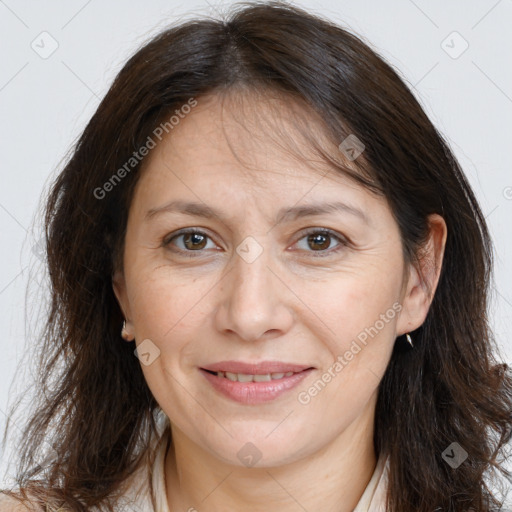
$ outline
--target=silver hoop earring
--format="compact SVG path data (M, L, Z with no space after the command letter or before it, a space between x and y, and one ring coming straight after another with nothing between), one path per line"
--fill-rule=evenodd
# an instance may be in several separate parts
M409 333L406 334L406 339L408 343L409 343L412 348L413 346L413 342L411 337Z
M127 321L123 320L123 324L121 332L121 337L126 341L131 341L129 340L128 339L128 333L126 329L126 322Z

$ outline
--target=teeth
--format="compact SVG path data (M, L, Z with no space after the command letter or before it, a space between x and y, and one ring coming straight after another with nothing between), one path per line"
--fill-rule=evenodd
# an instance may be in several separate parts
M217 371L217 377L224 377L232 381L245 382L267 382L272 380L281 379L284 377L288 377L294 374L292 371L284 373L275 373L259 375L241 374L227 372Z
M252 380L255 382L262 382L271 381L272 379L272 378L271 374L267 374L263 375L256 375L252 376ZM240 374L239 379L241 376Z

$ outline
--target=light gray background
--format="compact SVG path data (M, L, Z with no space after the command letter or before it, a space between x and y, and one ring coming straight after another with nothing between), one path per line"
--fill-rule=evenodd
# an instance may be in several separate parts
M69 147L83 129L125 61L145 40L172 22L198 13L216 16L233 2L120 1L74 0L65 2L0 0L0 120L1 159L0 166L0 224L2 259L0 274L0 318L3 334L0 339L0 427L3 433L8 400L30 380L30 368L24 365L16 387L10 385L23 352L31 341L30 336L45 303L31 294L24 302L28 276L37 284L42 280L41 263L35 245L42 235L37 211L41 194L55 175ZM511 266L512 174L511 170L512 116L512 69L510 65L512 44L512 0L475 0L319 1L292 2L322 14L361 35L401 72L435 124L446 137L470 180L490 225L496 248L496 284L492 304L491 321L505 361L512 362L512 283ZM5 472L8 453L3 453L0 471ZM25 327L25 315L31 320L32 327ZM59 45L51 55L52 45Z

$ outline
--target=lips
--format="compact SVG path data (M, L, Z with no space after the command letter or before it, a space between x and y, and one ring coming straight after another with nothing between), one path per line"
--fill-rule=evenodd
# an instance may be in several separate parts
M276 361L265 361L258 363L248 363L240 361L223 361L203 366L202 369L215 373L220 372L228 372L234 374L259 375L263 375L275 373L281 373L285 374L290 372L297 373L313 367L309 365L305 365Z
M228 365L221 363L214 365L209 365L209 368L221 367L242 368L260 372L275 368L284 369L294 368L302 370L295 372L273 372L269 374L253 373L255 374L233 373L199 368L200 372L215 391L224 397L244 405L255 405L270 402L288 393L306 379L316 369L302 365L291 365L287 363L274 363L270 364L267 362L256 365L252 364L240 366L240 363Z

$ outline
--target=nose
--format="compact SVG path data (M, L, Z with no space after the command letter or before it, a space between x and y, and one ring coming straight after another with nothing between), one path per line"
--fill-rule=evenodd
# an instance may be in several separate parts
M256 260L249 263L237 254L234 255L234 263L227 276L223 279L221 303L216 314L216 326L219 331L249 342L282 336L291 328L293 321L293 314L291 305L294 295L279 275L265 249Z

